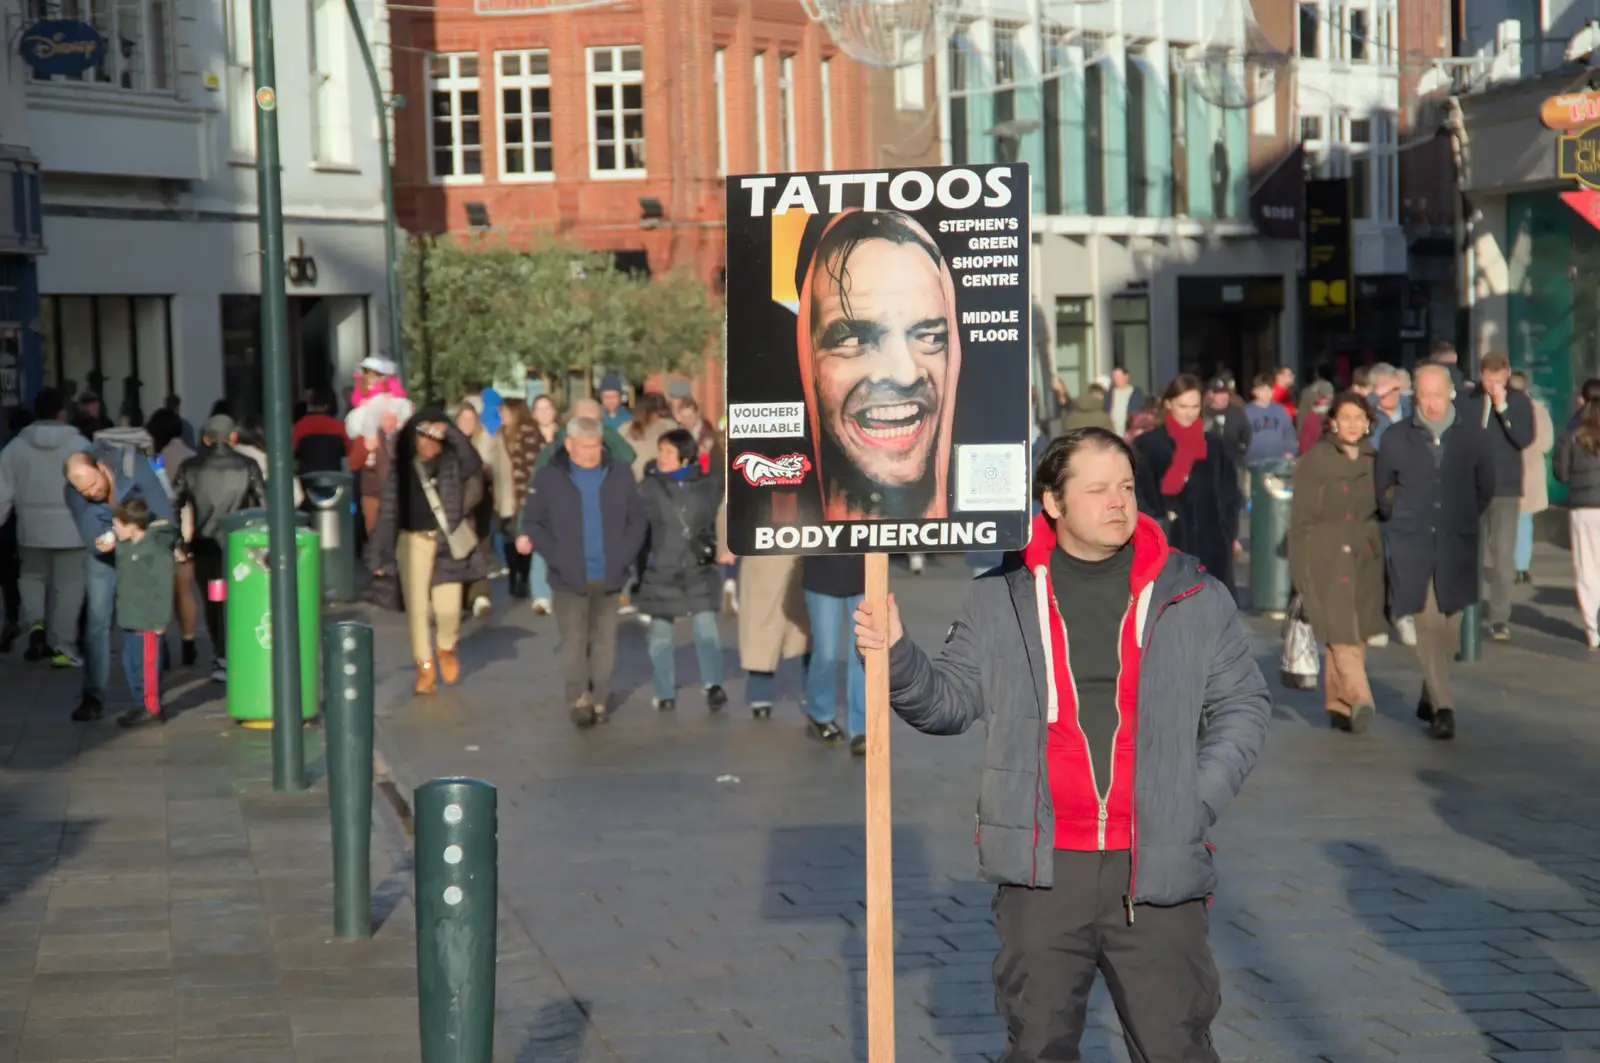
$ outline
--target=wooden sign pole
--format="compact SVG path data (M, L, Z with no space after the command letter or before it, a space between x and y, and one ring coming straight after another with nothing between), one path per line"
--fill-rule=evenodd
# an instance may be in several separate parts
M866 694L866 752L865 779L867 1004L868 1063L893 1063L895 1054L894 954L889 680L888 647L864 655ZM865 598L870 607L875 628L888 634L888 554L872 553L865 555Z

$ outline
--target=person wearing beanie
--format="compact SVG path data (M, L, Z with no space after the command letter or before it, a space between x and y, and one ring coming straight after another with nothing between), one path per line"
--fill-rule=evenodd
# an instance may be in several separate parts
M632 420L632 413L623 402L624 392L623 384L617 374L609 373L602 378L599 389L599 397L603 410L602 423L605 428L620 430L622 426Z

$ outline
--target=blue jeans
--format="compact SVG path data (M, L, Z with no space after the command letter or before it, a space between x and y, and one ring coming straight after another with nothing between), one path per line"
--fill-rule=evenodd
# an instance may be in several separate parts
M807 712L812 720L819 723L835 722L838 714L835 697L837 666L839 662L841 640L853 627L852 615L863 599L862 594L844 598L806 591L805 596L811 624L811 652L806 685L808 699ZM865 732L865 689L864 666L852 640L846 655L848 712L846 731L853 737Z
M1518 518L1514 551L1514 569L1518 572L1530 571L1533 552L1533 514L1521 513Z
M533 599L542 599L550 601L552 593L548 578L548 565L544 557L535 551L530 568L530 594Z
M111 637L113 624L116 584L115 566L98 560L92 547L86 560L87 612L84 643L85 663L83 697L104 701L108 684L111 664Z
M647 637L647 647L652 666L654 696L658 701L675 698L676 684L675 673L674 620L670 618L652 618ZM716 614L708 611L693 614L691 621L692 634L700 669L700 680L703 687L720 686L724 682L722 652Z

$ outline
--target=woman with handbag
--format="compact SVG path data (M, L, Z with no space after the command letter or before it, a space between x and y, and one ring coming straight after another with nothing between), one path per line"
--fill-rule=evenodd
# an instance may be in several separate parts
M723 492L720 477L701 472L698 442L689 431L679 428L667 432L658 439L656 459L648 465L640 491L648 516L649 536L643 552L642 578L635 602L641 614L650 617L647 645L652 666L655 708L666 712L676 708L674 628L676 617L689 616L708 708L715 713L727 704L728 697L723 688L724 671L717 617L722 585L718 563L724 556L719 531Z
M379 603L398 610L403 599L417 671L415 694L431 694L441 679L448 686L459 680L460 666L456 651L461 625L463 585L486 576L489 560L481 545L472 515L483 499L483 462L475 448L437 405L416 414L400 432L372 535L368 540L366 562L375 575ZM437 668L434 650L434 625L437 629Z
M1325 648L1324 675L1325 705L1332 728L1351 733L1364 733L1375 710L1365 667L1367 641L1386 630L1384 551L1378 523L1374 471L1376 453L1369 440L1372 418L1365 400L1351 391L1337 395L1328 411L1321 438L1300 459L1296 467L1287 546L1292 579L1312 629Z

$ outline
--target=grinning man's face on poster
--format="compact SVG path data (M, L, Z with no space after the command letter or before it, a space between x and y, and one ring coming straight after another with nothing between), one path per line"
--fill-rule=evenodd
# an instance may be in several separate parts
M811 277L811 341L818 425L833 459L822 464L832 488L851 496L850 507L881 516L921 516L933 498L938 449L947 445L943 405L954 382L948 380L952 309L937 252L896 216L858 214L836 240L833 232L822 239Z

